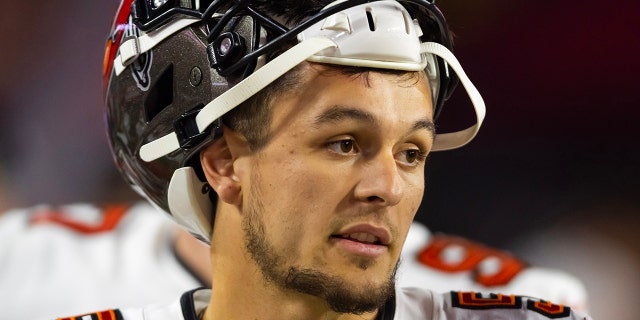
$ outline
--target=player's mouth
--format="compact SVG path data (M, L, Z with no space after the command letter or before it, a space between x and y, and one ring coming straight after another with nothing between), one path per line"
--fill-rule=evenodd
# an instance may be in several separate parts
M371 257L377 257L387 251L390 240L389 232L386 229L378 228L368 225L360 225L340 232L331 236L333 242L341 248L352 254Z
M359 233L355 233L340 235L335 235L331 237L336 238L340 238L358 242L366 244L382 245L382 243L379 238L371 234L363 232L357 232Z

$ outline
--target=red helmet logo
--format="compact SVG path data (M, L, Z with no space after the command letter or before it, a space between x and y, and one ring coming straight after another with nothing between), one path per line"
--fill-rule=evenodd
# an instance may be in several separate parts
M108 86L110 76L113 69L113 62L117 54L118 49L122 40L124 32L129 21L131 7L133 0L122 0L112 25L110 34L106 42L103 66L103 84L105 93Z

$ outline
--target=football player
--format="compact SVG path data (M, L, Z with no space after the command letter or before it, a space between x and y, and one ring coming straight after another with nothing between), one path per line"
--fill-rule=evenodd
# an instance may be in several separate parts
M585 319L569 307L515 295L456 292L442 294L420 287L403 286L395 282L399 259L410 226L424 193L424 161L431 151L454 149L468 143L477 134L485 112L481 97L450 50L451 44L444 17L431 0L336 1L328 4L322 1L138 1L124 0L117 14L105 57L105 89L110 138L117 165L131 185L200 240L210 244L212 288L189 291L171 304L100 312L84 318L113 319L457 319L485 318L534 319ZM435 120L459 80L464 86L474 106L477 122L462 131L436 134Z

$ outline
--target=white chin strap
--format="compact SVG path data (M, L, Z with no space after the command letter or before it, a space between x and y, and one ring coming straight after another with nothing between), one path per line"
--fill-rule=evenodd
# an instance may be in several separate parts
M467 144L475 137L478 132L486 114L486 109L484 101L478 90L473 84L464 71L462 67L451 51L442 45L434 42L427 42L421 44L421 52L433 54L438 56L445 60L454 71L465 89L473 105L476 117L476 123L468 128L456 132L446 133L439 133L436 135L432 151L440 151L449 150L461 147Z

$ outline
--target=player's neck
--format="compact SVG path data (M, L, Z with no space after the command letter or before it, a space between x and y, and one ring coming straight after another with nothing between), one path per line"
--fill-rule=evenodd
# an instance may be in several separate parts
M264 280L261 275L258 279L237 269L237 274L225 277L228 280L234 279L233 281L215 280L219 278L214 275L211 300L203 318L205 320L230 319L250 319L273 320L288 319L311 320L357 320L375 319L376 313L372 313L360 315L337 313L331 310L326 302L320 298L301 293L274 287L274 283ZM260 274L257 269L254 274Z

